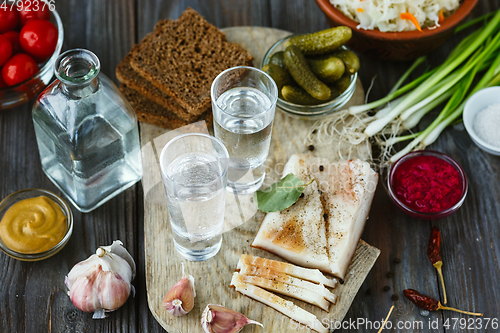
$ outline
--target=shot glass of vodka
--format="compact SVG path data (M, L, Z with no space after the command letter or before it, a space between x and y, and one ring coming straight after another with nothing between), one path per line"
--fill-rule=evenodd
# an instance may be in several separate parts
M266 73L256 68L243 66L228 69L218 75L212 84L211 91L212 106L214 119L214 132L216 137L222 141L227 148L230 158L228 178L228 190L238 194L247 194L256 191L263 183L265 176L265 162L268 156L278 93L277 87L273 79Z
M215 137L199 133L189 133L176 137L167 143L160 154L160 167L166 192L170 221L175 249L185 258L191 261L204 261L216 255L221 247L226 193L229 155L223 143Z

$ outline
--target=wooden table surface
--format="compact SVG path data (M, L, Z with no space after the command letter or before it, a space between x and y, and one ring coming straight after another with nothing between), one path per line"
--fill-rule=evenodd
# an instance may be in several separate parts
M449 304L458 308L485 313L485 318L500 318L500 266L500 157L489 155L478 149L463 129L459 126L447 130L431 148L449 154L461 164L468 176L469 192L463 207L451 216L434 223L415 220L401 213L391 202L383 187L379 186L363 236L364 240L382 250L381 255L355 299L346 317L347 321L367 320L380 322L392 305L396 306L391 318L395 328L398 321L423 322L425 329L395 329L386 331L401 332L468 332L469 329L453 328L454 319L469 317L449 312L438 312L425 316L401 294L404 289L413 288L435 297L440 295L437 273L426 257L426 246L431 226L435 224L442 229L444 270ZM151 315L146 301L142 188L138 184L87 215L72 209L75 218L73 237L62 251L50 259L39 262L20 262L0 253L0 332L165 332ZM116 82L115 67L132 46L151 30L159 19L176 18L189 6L197 10L210 22L221 28L233 26L268 26L299 33L317 31L328 27L325 19L313 0L163 0L56 0L56 7L61 15L65 30L64 50L75 48L86 48L96 53L101 60L103 72ZM91 255L99 245L107 245L116 239L122 240L137 262L136 295L130 298L124 306L104 320L92 320L91 315L77 310L67 296L64 278L73 265ZM42 171L32 123L30 102L24 106L0 112L0 198L25 188L41 188L59 192ZM365 88L376 77L369 99L374 100L384 96L410 64L373 60L364 54L360 76ZM429 56L430 64L438 64L459 40L453 38ZM500 2L492 0L480 0L472 15L476 17L499 8ZM365 324L356 329L341 329L340 332L376 332ZM428 330L428 321L438 321L438 329ZM499 332L500 328L489 328L478 332Z

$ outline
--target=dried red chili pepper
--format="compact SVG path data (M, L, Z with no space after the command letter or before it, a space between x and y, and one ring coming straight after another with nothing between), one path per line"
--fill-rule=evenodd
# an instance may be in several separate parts
M407 298L415 304L422 309L430 311L437 311L439 306L438 307L439 302L435 300L412 289L407 289L403 291L406 298Z
M406 298L407 298L419 307L419 308L430 311L444 310L448 310L466 314L477 316L483 316L483 313L475 313L459 310L454 308L448 307L443 306L440 302L428 296L422 294L415 290L411 289L407 289L403 291Z
M440 249L441 245L441 234L438 227L434 226L431 231L431 233L428 244L427 253L430 260L432 264L437 270L438 274L439 274L442 286L444 299L444 304L447 304L447 299L445 286L442 271L442 267L443 263Z

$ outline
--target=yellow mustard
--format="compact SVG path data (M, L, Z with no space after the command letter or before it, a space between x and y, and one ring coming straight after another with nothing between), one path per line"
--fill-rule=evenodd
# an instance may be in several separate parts
M5 245L12 250L26 254L31 254L43 252L50 249L61 241L66 233L67 227L66 217L59 205L47 197L43 196L25 199L16 203L9 208L0 222L0 237Z

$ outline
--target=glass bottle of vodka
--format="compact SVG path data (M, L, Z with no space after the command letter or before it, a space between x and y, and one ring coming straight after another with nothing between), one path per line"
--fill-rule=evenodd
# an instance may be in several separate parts
M44 90L35 103L32 114L43 171L53 182L81 212L89 212L140 180L142 176L142 167L137 119L133 110L110 79L100 72L100 63L96 55L89 51L81 49L75 49L62 54L56 62L55 72L57 80Z

